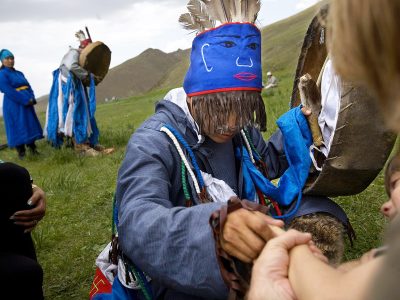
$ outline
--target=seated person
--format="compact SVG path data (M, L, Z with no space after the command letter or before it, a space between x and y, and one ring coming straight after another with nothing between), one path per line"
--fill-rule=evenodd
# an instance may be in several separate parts
M266 90L277 87L278 85L278 81L276 77L272 75L271 71L267 72L267 82L265 86L264 87L265 91Z
M0 217L1 235L4 242L0 250L0 270L1 294L8 299L31 299L36 300L43 299L42 283L43 281L43 271L37 260L33 242L30 233L45 214L45 194L41 189L31 184L31 178L28 171L24 168L12 163L0 163L0 188L2 192L2 198L3 202Z

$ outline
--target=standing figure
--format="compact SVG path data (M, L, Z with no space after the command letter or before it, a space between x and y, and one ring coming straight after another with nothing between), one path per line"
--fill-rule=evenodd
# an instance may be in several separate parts
M0 69L0 91L4 93L3 112L3 116L6 132L8 145L11 149L15 147L18 153L18 157L21 159L25 157L26 151L25 144L29 148L32 154L37 155L38 153L36 148L35 141L43 138L42 128L35 112L34 105L37 103L32 88L22 72L18 71L14 68L15 61L14 56L7 48L0 51L0 58L2 65Z
M79 65L80 52L93 42L91 39L86 37L83 31L78 31L75 36L81 41L78 49L70 47L69 51L65 54L58 69L53 72L53 82L49 97L49 102L47 110L46 119L45 134L48 140L56 147L60 147L63 143L65 137L67 140L67 144L73 146L77 152L89 156L97 156L104 148L98 144L99 132L95 118L96 105L95 84L95 76Z

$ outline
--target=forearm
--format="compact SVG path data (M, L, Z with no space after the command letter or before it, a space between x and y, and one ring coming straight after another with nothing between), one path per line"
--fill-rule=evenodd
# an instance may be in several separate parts
M364 299L365 293L370 285L375 274L381 263L381 259L375 259L367 263L354 268L348 272L344 273L315 258L307 246L300 246L293 249L290 253L289 280L294 291L299 300L306 299L306 300L321 299L350 299L348 300Z
M0 82L0 90L6 95L8 99L21 105L25 105L29 104L29 101L34 99L34 95L33 97L27 90L19 91L17 91L12 87L10 85L6 84Z
M81 80L82 80L88 77L89 73L84 69L77 64L79 63L73 63L75 64L71 65L70 71L77 77Z

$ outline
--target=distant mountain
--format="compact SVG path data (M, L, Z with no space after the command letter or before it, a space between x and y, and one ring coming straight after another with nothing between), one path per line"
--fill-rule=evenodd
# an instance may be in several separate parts
M190 50L180 50L170 53L165 53L157 49L147 49L138 56L127 61L122 64L115 67L110 70L104 80L99 85L96 92L98 101L104 101L106 98L111 99L112 97L121 98L126 98L131 96L145 93L151 90L159 88L165 77L175 69L186 57Z
M97 102L103 102L107 99L118 98L127 98L134 95L144 94L152 90L172 88L181 86L189 64L190 49L180 50L170 53L165 53L157 49L149 49L146 50L137 56L109 70L108 74L102 82L97 86ZM311 20L316 13L319 3L293 16L263 28L262 33L263 49L262 47L263 67L264 71L281 72L294 71L306 30ZM37 110L44 110L46 106L48 96L43 96L38 100Z

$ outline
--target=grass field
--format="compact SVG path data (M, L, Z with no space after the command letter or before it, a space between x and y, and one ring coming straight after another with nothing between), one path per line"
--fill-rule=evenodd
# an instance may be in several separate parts
M118 169L124 156L125 146L130 136L143 120L153 112L155 102L163 97L165 90L143 96L99 105L97 112L97 119L101 132L101 144L116 147L116 152L108 156L89 158L77 156L69 149L54 150L44 141L40 141L38 145L41 155L37 157L28 157L22 161L17 159L14 150L4 150L0 152L0 159L7 161L14 161L28 168L36 184L42 187L47 193L48 208L46 216L33 233L39 260L43 267L45 277L44 286L46 299L87 299L94 272L95 259L104 246L109 242L111 231L112 196L114 191ZM353 248L347 247L346 260L357 256L380 243L385 222L379 213L379 207L386 198L384 191L381 174L367 190L356 196L335 198L341 204L348 214L358 237ZM264 94L268 116L268 130L264 137L268 137L276 129L275 120L287 110L292 86L291 74L280 77L280 85L275 91ZM0 141L5 140L4 131L0 131ZM43 125L44 114L39 114Z

